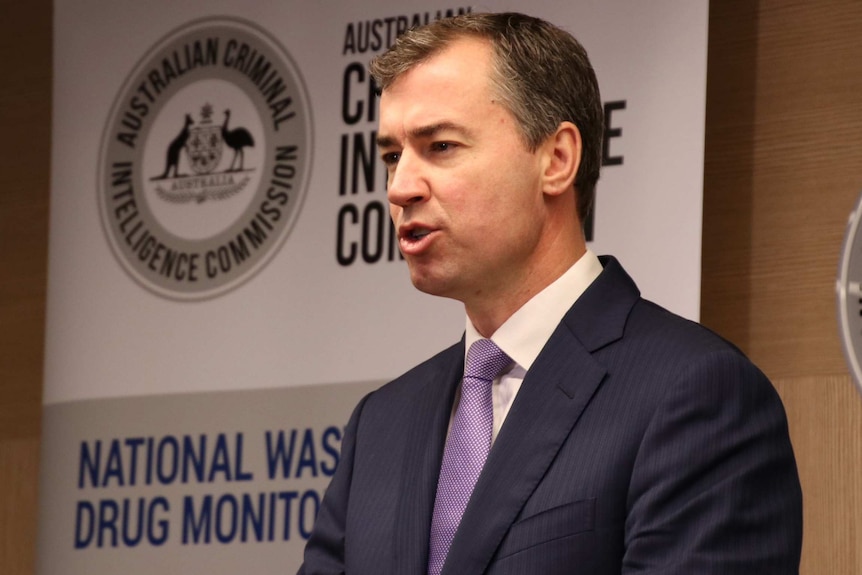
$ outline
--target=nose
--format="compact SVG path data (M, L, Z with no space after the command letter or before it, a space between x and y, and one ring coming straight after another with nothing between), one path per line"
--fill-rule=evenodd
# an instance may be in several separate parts
M404 208L412 204L420 203L428 199L430 191L426 172L423 167L421 159L412 154L403 151L396 165L390 168L387 185L387 195L389 203Z

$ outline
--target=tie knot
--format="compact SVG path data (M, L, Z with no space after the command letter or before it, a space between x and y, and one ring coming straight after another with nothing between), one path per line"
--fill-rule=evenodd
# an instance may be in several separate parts
M479 379L486 382L491 382L507 367L513 362L495 343L488 339L479 339L472 344L467 353L465 369L465 379L470 378Z

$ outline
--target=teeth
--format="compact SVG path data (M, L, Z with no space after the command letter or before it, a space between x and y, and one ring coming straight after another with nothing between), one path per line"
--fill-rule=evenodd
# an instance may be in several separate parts
M424 237L430 233L430 230L420 229L414 229L416 230L412 230L410 234L413 239L420 239Z

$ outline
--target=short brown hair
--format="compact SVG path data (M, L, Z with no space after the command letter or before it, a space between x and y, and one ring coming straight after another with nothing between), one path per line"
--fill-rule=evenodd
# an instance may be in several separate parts
M570 34L543 20L517 13L470 13L436 21L427 25L409 30L400 36L389 50L373 59L369 70L382 91L387 89L399 76L441 51L455 40L468 36L489 40L493 50L493 67L491 81L501 100L517 121L527 147L533 151L566 120L578 126L583 142L583 152L575 183L578 213L581 223L585 221L592 208L601 165L603 132L603 110L596 76L583 46Z

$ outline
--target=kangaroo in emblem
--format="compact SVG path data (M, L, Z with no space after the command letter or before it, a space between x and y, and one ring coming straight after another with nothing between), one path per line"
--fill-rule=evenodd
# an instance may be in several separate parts
M190 115L186 114L184 127L169 145L166 156L166 166L164 172L159 179L164 179L168 178L172 168L174 177L180 177L183 175L178 172L178 166L181 152L184 148L190 135L189 127L194 123Z

